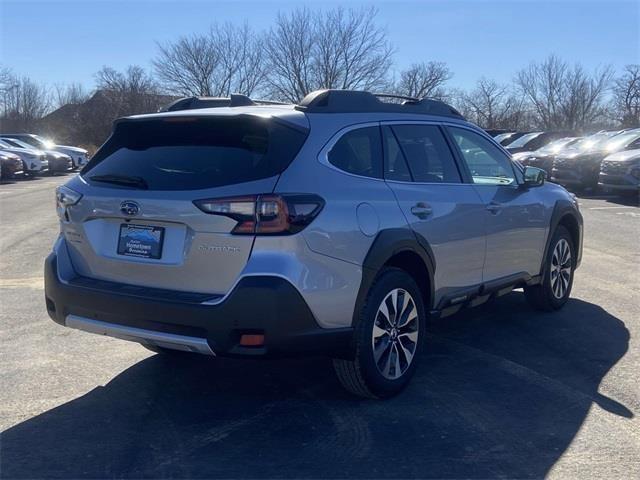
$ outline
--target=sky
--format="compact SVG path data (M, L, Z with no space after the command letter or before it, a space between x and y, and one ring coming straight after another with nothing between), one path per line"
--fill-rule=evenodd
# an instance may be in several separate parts
M481 76L508 83L517 71L533 61L540 61L553 52L569 62L581 62L589 71L609 64L619 72L627 63L640 63L640 0L612 1L583 0L537 1L518 0L504 1L475 0L351 1L203 1L135 0L124 2L112 0L58 1L0 0L0 64L49 86L78 82L90 89L94 87L94 73L106 65L120 70L133 63L151 69L151 60L157 53L157 42L166 42L191 33L204 32L214 22L246 22L257 31L270 28L278 11L285 12L305 5L312 9L325 9L341 5L357 7L374 5L378 10L377 22L387 29L389 39L395 48L394 69L395 73L414 62L435 60L446 62L455 74L448 86L470 89Z

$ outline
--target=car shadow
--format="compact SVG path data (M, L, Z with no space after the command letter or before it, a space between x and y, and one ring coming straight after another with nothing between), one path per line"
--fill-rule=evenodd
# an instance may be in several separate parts
M592 193L590 194L582 193L577 195L579 199L596 199L603 200L608 203L611 203L623 206L636 206L640 207L640 196L637 194L632 194L628 193L624 194L606 193Z
M426 354L414 380L402 394L385 401L361 400L343 393L332 373L329 359L304 359L263 361L152 356L130 367L104 386L6 430L2 435L0 458L3 478L93 478L97 477L264 478L408 478L543 478L574 438L594 402L613 415L634 416L624 405L597 392L602 379L628 349L629 334L623 322L598 306L579 300L571 300L561 312L542 314L530 311L519 291L482 308L430 323Z
M624 206L631 206L640 207L640 194L632 194L620 195L609 197L604 200L609 203L613 203Z

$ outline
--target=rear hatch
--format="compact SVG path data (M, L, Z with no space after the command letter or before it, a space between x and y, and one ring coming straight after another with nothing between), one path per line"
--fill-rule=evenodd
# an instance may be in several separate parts
M306 139L306 132L275 119L246 115L233 116L155 117L122 121L117 124L112 135L77 178L67 185L84 196L70 209L62 227L76 273L86 277L145 287L220 295L231 289L247 262L253 245L254 235L232 233L239 221L226 215L206 213L194 203L206 199L235 198L272 192L280 174L291 162Z

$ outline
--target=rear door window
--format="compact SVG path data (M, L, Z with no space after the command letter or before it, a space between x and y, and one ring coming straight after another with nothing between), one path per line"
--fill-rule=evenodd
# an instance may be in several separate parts
M193 190L210 188L267 178L281 173L292 161L306 139L307 133L273 120L240 115L235 117L176 117L139 121L124 121L117 125L112 135L82 171L83 179L90 181L93 176L111 176L141 179L148 190ZM95 184L105 186L102 182Z
M441 131L438 126L432 125L406 124L408 125L393 125L391 129L400 146L403 155L409 168L410 174L414 182L429 183L461 183L461 178L452 153ZM393 176L402 175L402 163L399 159L393 159L389 157L389 168L393 167ZM394 152L388 151L389 156Z

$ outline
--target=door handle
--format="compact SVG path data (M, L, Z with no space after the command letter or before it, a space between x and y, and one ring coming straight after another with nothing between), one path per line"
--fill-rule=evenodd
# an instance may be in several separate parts
M495 215L496 214L502 209L502 204L495 202L490 202L486 207L486 209L490 212Z
M411 208L411 213L417 217L421 219L425 219L426 218L433 213L432 207L423 202L419 202Z

